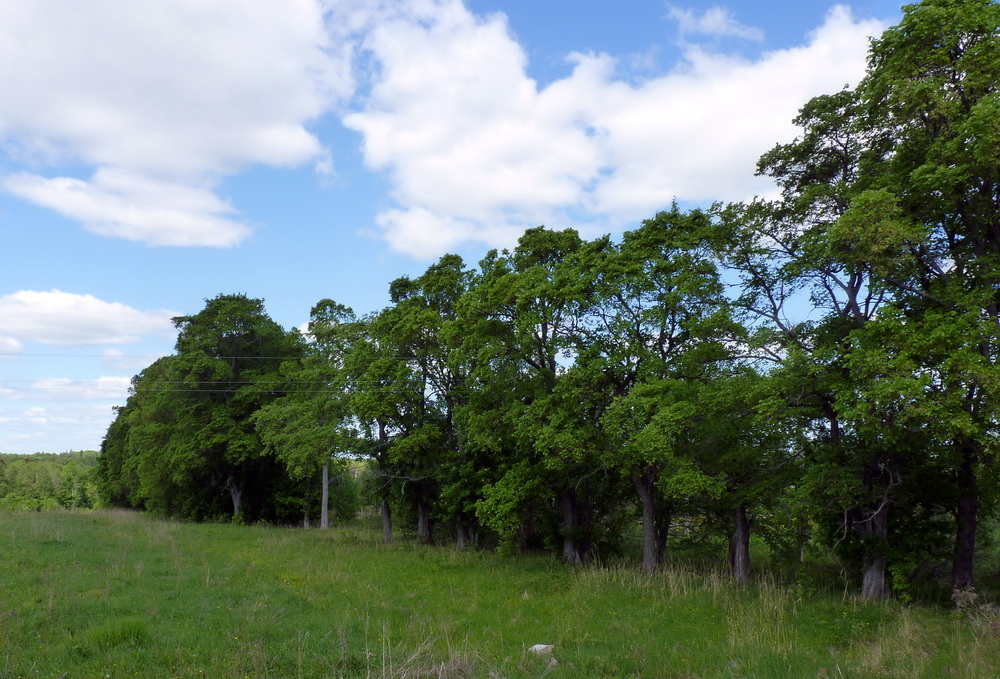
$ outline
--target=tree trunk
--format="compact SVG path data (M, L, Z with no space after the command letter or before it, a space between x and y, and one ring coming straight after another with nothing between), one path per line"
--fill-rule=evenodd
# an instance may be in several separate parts
M750 555L749 551L750 533L750 524L747 517L747 511L745 506L739 506L735 512L735 526L730 538L729 556L732 575L737 583L747 583L750 578Z
M978 486L975 468L977 460L976 450L969 444L963 447L963 459L958 471L957 485L958 491L956 518L957 528L956 533L952 576L954 589L966 589L973 586L974 559L979 505Z
M868 508L857 507L848 512L848 516L857 535L861 538L863 547L863 579L861 597L867 600L886 598L889 592L885 554L889 522L889 506L893 492L902 482L898 469L892 461L884 460L866 465L863 475L865 488L873 494L880 491L873 503Z
M862 515L862 510L857 513L857 518L853 521L855 529L865 542L863 556L863 579L861 597L866 600L882 599L888 596L889 591L886 570L886 562L884 554L884 547L888 532L888 504L884 502L875 509Z
M233 505L233 514L234 518L239 516L242 512L242 501L243 489L241 485L236 482L234 478L230 478L227 485L229 489Z
M461 522L457 526L457 531L456 548L458 551L462 551L466 550L470 541L470 530L468 524Z
M322 468L322 489L321 512L320 528L324 530L329 529L329 464L324 464Z
M383 529L383 539L385 544L392 543L392 519L391 508L387 496L382 498L381 503L381 510ZM388 436L385 423L381 420L376 420L378 431L378 439L380 448L388 443ZM384 485L382 492L388 496L388 489ZM379 464L381 468L385 462L380 460Z
M656 563L663 564L665 557L665 553L672 517L672 513L661 509L657 514L655 522L656 536Z
M568 488L561 491L561 498L563 518L563 530L564 534L563 557L566 562L572 564L584 563L583 552L579 543L579 509L576 494L573 489Z
M863 564L864 570L861 597L866 600L882 599L888 597L888 588L886 574L886 564L884 556L880 554L873 554L866 552L863 558Z
M660 550L654 493L655 472L652 467L647 467L644 473L637 468L633 469L633 482L640 497L642 510L642 522L643 552L642 567L645 572L652 573L661 562L662 556Z
M418 541L423 544L430 544L432 539L431 536L431 527L429 517L429 509L426 501L423 497L416 501L417 515Z
M388 499L383 499L381 502L381 511L383 530L383 538L385 543L387 544L392 542L392 534L393 530L392 525L392 514L390 505Z
M303 522L303 527L305 528L309 528L310 526L310 515L307 509L304 513Z

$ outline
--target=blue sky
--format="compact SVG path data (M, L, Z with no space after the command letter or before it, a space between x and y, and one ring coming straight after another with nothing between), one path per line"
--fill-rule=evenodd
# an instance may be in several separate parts
M747 199L773 190L752 172L758 155L796 133L789 120L809 97L856 83L864 71L867 39L899 19L901 2L887 0L732 2L420 0L211 0L200 3L40 0L0 5L0 393L0 453L56 452L98 447L116 404L124 403L130 377L174 346L171 316L198 312L207 298L234 291L265 299L268 314L286 327L302 325L316 301L330 297L364 314L386 305L389 280L419 273L444 252L457 252L474 264L491 247L510 246L528 226L575 227L587 235L619 234L677 199L683 205Z

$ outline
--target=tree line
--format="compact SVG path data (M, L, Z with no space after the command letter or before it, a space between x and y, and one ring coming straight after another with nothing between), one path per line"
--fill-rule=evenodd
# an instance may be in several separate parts
M904 7L902 22L872 41L866 76L857 87L811 99L797 116L798 137L762 155L757 172L774 180L780 195L701 210L666 209L619 238L584 239L574 230L529 229L511 250L490 251L475 269L447 254L416 278L402 277L389 284L390 306L362 318L330 299L313 307L307 333L286 332L265 314L262 302L239 295L219 295L197 315L177 318L177 351L134 377L131 396L107 432L98 468L102 491L111 502L200 518L224 511L251 519L289 516L313 508L319 471L348 455L366 458L387 541L396 518L413 524L422 542L447 529L460 549L478 541L506 550L548 548L575 564L614 547L631 525L641 524L643 567L652 571L664 559L672 529L728 536L731 571L741 582L749 577L751 529L778 554L798 555L820 544L856 567L863 597L881 598L930 560L951 558L954 587L972 587L979 525L995 514L1000 292L1000 5L990 0L927 0Z
M61 454L39 453L28 455L0 454L0 509L10 511L37 511L61 509L84 509L93 507L98 498L98 491L95 476L98 454L96 450L84 451L73 451Z

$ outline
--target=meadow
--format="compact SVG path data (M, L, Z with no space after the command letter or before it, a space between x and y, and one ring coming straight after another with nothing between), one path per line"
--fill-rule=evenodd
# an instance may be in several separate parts
M509 557L401 542L383 546L374 527L362 521L329 530L177 523L125 511L0 513L0 677L124 678L129 677L433 677L996 677L1000 646L995 609L977 602L961 613L948 606L860 602L841 591L809 591L765 578L746 586L733 585L721 572L676 564L655 575L644 575L631 565L598 565L570 568L548 557ZM528 649L535 644L553 644L552 655L537 655Z

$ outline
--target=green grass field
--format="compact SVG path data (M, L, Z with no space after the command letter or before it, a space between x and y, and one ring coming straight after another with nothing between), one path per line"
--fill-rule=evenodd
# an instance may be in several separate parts
M722 575L673 568L649 577L630 567L569 568L547 558L501 556L418 546L405 541L385 547L364 523L330 530L178 524L127 512L0 514L0 678L27 677L106 678L147 677L996 677L1000 648L991 611L981 607L974 619L943 609L893 603L863 604L837 594L797 595L794 589L764 581L747 587L733 586ZM553 662L526 649L537 643L554 644Z

